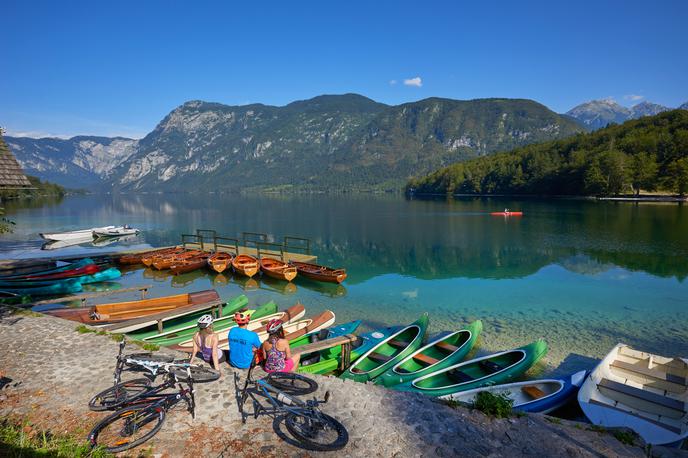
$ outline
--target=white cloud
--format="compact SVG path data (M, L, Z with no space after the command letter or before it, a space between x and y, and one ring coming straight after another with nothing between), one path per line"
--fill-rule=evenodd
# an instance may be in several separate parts
M407 86L421 87L422 85L422 81L421 77L418 76L413 78L408 79L404 79L403 84Z
M397 84L397 80L393 79L389 81L390 86L391 85L395 85Z
M635 101L639 101L645 98L645 97L641 95L631 94L627 94L629 95L625 95L622 97L626 100Z

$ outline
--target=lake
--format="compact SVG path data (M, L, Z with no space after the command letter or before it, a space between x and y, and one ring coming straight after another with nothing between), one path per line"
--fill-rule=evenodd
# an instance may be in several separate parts
M590 367L619 341L653 353L688 356L688 208L683 204L485 199L447 200L408 200L400 196L352 195L258 196L148 194L71 196L61 201L34 204L34 208L16 208L14 203L5 203L8 216L16 222L15 233L0 237L1 258L96 252L177 244L181 233L192 233L197 229L213 229L232 238L244 231L266 233L276 241L287 235L310 238L319 263L346 268L350 277L340 286L298 281L291 285L273 281L251 280L195 272L175 277L148 269L129 270L111 287L153 284L152 295L156 296L215 287L224 298L245 293L252 304L274 300L282 307L301 301L310 313L333 309L339 323L362 318L365 328L413 322L422 312L429 312L432 332L456 329L475 319L483 319L484 329L478 352L496 351L523 345L543 336L550 345L549 355L535 371L557 374ZM40 232L125 223L144 230L136 239L103 247L80 247L41 252ZM494 217L487 213L507 208L524 211L524 217ZM119 294L100 301L132 299L132 295Z

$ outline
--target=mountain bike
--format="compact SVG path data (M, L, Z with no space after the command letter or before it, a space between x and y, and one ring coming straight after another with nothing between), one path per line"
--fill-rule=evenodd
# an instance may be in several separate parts
M93 428L88 437L88 441L92 447L101 446L106 451L115 453L131 449L142 444L151 438L161 429L166 417L166 413L181 401L187 402L187 409L195 419L195 402L193 384L194 380L189 367L185 377L188 387L184 388L180 382L178 392L166 393L160 393L165 389L173 387L180 381L175 373L168 373L166 382L132 400L127 401L123 408L106 417Z
M243 424L248 416L244 411L244 405L248 397L252 398L254 411L253 415L256 419L261 412L276 417L280 415L284 416L285 425L289 432L304 448L317 451L333 451L342 449L348 442L348 433L345 427L336 419L320 411L318 405L329 402L330 392L326 392L323 402L315 399L303 401L294 396L309 394L315 392L318 387L317 382L300 374L276 372L258 380L252 378L253 370L256 364L255 359L248 371L246 380L238 402ZM256 398L253 392L249 391L249 386L253 386L256 392L261 394L269 401L271 408L264 407Z
M217 380L220 375L218 371L202 366L193 366L184 360L176 360L171 356L162 354L138 353L123 355L126 343L123 339L120 343L114 375L114 382L113 386L95 395L89 402L89 408L94 411L114 410L125 404L141 397L160 392L162 387L169 388L169 381L157 387L150 386L155 379L161 372L176 375L178 381L185 381L190 377L197 383L203 383ZM125 370L144 372L145 378L134 379L122 382L121 375Z

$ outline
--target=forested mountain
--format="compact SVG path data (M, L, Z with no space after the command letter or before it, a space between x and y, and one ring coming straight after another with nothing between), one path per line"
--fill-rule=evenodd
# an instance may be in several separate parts
M130 191L235 191L253 189L298 190L401 190L408 179L457 161L540 141L566 137L583 130L576 122L531 100L509 99L483 99L466 101L432 98L396 106L385 105L355 94L321 96L280 107L258 104L234 106L198 101L187 102L168 114L149 135L140 140L76 137L70 140L48 139L8 138L8 143L20 162L29 173L71 186L70 181L78 180L81 186L94 185L100 189Z
M663 190L684 194L688 193L688 110L675 110L612 126L590 133L576 135L566 139L529 145L511 151L452 165L420 179L410 181L407 188L419 193L504 194L541 195L611 195L629 192Z

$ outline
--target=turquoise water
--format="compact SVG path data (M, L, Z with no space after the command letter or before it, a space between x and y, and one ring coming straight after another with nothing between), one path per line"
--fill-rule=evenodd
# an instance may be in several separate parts
M192 233L196 228L216 229L218 233L234 237L242 231L265 232L278 241L284 235L309 237L321 263L348 268L349 278L342 286L322 285L303 280L292 285L266 280L249 281L197 272L175 277L163 272L139 269L126 271L122 279L108 287L154 284L153 296L215 287L225 297L246 293L252 304L273 300L286 307L300 300L312 314L330 308L341 322L362 318L366 328L413 321L423 312L430 312L431 332L457 328L480 317L486 325L479 349L481 353L523 345L543 336L550 343L550 353L536 371L562 373L589 366L620 341L657 353L680 356L688 354L688 208L675 204L641 204L591 201L409 200L396 196L232 196L203 195L78 196L34 208L18 208L6 203L8 216L17 222L15 234L0 237L1 258L108 251L176 244L181 233ZM41 252L38 232L125 223L141 228L144 232L133 240L100 248L88 246ZM487 213L508 207L526 212L522 218L494 217ZM101 301L128 299L133 296L121 293Z

